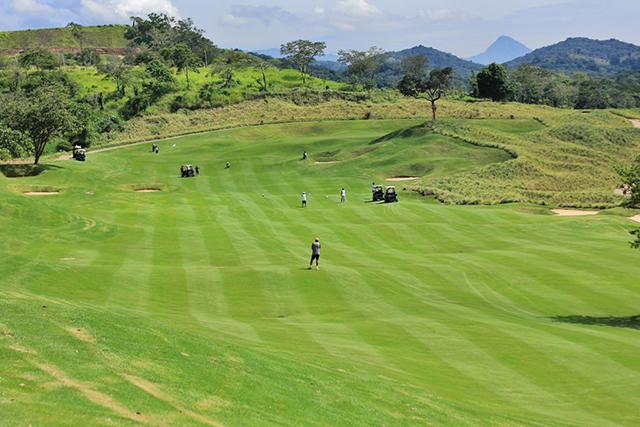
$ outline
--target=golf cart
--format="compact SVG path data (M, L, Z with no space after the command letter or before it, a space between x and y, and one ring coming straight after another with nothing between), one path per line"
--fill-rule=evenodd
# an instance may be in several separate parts
M379 185L375 185L372 189L372 201L374 202L381 201L385 200L385 195L383 186Z
M81 161L85 161L86 159L86 152L81 146L77 145L75 145L73 150L72 157L74 160Z
M384 202L387 203L397 203L398 201L397 193L396 191L396 187L392 186L388 186L390 187L386 187L386 188L384 196Z
M190 177L195 177L196 175L194 167L191 165L182 165L180 169L181 173L181 177L185 178Z

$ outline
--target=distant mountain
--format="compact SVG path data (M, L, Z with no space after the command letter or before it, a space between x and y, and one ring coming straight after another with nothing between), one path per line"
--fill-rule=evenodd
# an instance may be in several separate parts
M468 58L470 61L481 64L486 65L493 63L497 63L501 64L523 56L531 52L532 50L518 41L508 36L501 36L484 52L478 55Z
M570 38L562 42L535 50L528 54L507 63L508 67L516 67L527 64L562 72L568 73L583 72L601 75L612 75L628 71L640 71L640 47L632 44L619 41L614 39L608 40L596 40L585 38Z
M472 74L477 74L483 67L479 64L466 60L460 58L452 54L448 53L429 47L420 45L407 49L389 53L389 59L383 68L382 73L384 76L385 86L395 86L402 77L403 72L401 64L403 59L409 56L421 55L428 58L428 68L440 68L451 67L454 71L454 84L459 87L468 87L470 83L470 78Z
M460 87L469 88L471 75L476 74L482 69L482 65L471 62L460 58L452 54L448 53L429 47L420 45L412 48L393 52L387 52L386 59L380 69L375 78L379 86L384 87L395 87L402 78L404 73L402 66L402 60L407 57L412 56L419 55L427 57L428 61L428 65L429 69L451 67L454 71L454 86ZM343 65L336 62L327 60L326 57L318 60L314 65L314 69L323 68L335 72L341 73L347 68Z

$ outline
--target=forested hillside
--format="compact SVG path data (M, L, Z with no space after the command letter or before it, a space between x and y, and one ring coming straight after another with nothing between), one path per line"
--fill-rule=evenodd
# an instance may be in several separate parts
M551 70L569 73L583 72L602 75L613 75L627 71L640 71L640 47L632 44L613 39L609 40L596 40L585 38L570 38L562 42L538 49L522 57L507 63L507 66L514 68L523 65L533 65Z

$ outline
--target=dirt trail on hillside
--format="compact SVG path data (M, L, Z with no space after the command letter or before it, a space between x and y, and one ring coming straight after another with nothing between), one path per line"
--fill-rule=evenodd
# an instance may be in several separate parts
M553 209L552 212L557 215L560 216L570 217L585 216L591 216L598 215L600 211L587 211L583 210L563 209Z
M640 128L640 120L632 119L630 119L630 121L634 127L639 128Z

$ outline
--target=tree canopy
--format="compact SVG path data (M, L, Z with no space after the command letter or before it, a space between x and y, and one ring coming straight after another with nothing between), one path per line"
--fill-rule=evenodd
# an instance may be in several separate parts
M306 81L309 69L309 65L319 56L323 56L326 49L326 42L315 42L307 40L297 40L281 45L281 54L288 60L295 64L298 68L302 76L303 84L306 84Z

